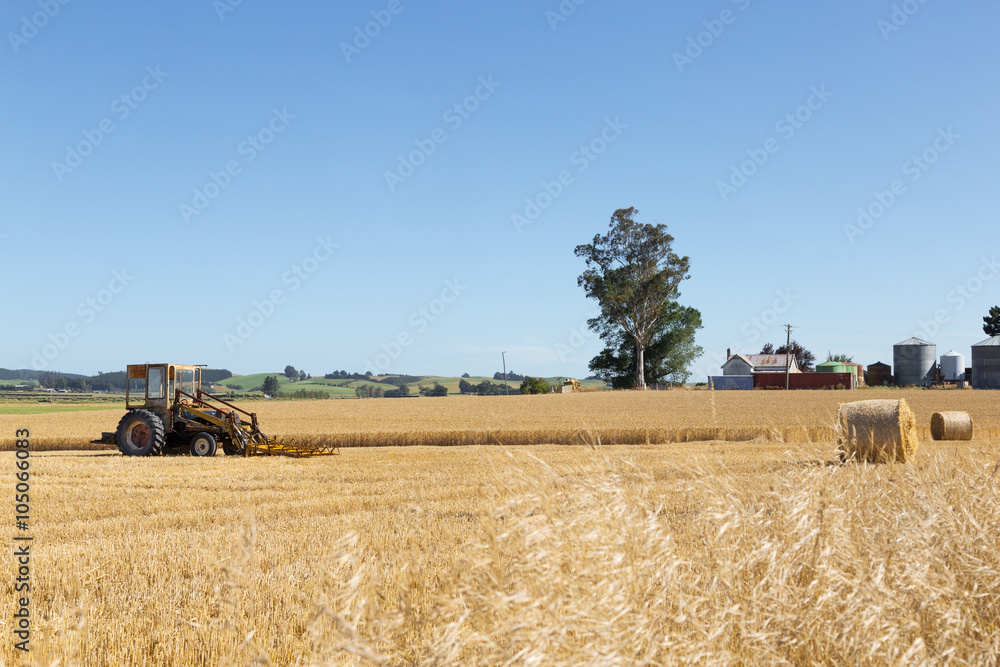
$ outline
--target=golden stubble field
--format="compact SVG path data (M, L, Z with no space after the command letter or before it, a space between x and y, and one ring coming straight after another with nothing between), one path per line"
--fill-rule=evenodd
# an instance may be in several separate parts
M996 664L1000 657L1000 450L994 437L979 436L969 443L924 443L912 463L888 465L838 465L829 441L702 442L630 445L395 447L345 449L340 457L313 460L167 457L134 460L109 452L38 452L32 457L33 629L31 663L92 665L587 664ZM593 430L642 427L651 408L671 408L671 417L651 413L648 428L704 429L823 427L836 410L835 392L800 392L800 405L782 408L771 392L754 392L756 406L716 392L714 422L707 392L675 392L674 397L608 394L605 412L587 394L576 404ZM570 403L481 404L451 398L255 405L265 426L281 418L278 433L358 432L363 415L394 419L384 430L403 433L402 402L427 409L411 413L413 433L453 432L464 424L503 433L496 410L519 411L510 428L540 429L548 409L557 426L572 429ZM906 396L923 426L933 411L965 408L990 429L988 393L969 394L978 407L946 403L955 392L916 392ZM12 648L14 558L8 549L0 610L5 636L0 655L6 665L24 663ZM60 414L43 416L31 429L56 428ZM3 416L3 432L23 426L21 417ZM4 521L0 541L12 545L13 521ZM306 428L296 416L321 406ZM3 453L0 464L14 472L14 455ZM857 391L840 399L874 397Z
M918 419L922 437L929 438L930 418L935 411L958 410L970 412L980 436L1000 436L999 398L993 392L902 390L876 390L858 391L751 391L719 391L607 392L534 396L242 402L239 407L258 413L262 429L270 435L297 437L321 437L345 446L581 444L599 438L603 444L648 444L713 440L803 442L833 440L836 413L841 402L881 398L905 398ZM89 449L89 441L115 428L124 410L117 409L32 415L0 415L0 442L0 450L13 446L12 428L30 428L37 448Z

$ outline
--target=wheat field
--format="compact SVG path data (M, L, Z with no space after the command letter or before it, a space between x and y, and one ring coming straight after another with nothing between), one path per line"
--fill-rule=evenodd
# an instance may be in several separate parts
M957 410L970 412L978 435L986 437L1000 436L1000 415L991 391L866 390L862 391L721 391L601 392L557 395L306 401L265 401L240 403L240 407L258 414L262 429L270 435L294 438L321 437L343 447L361 446L579 444L599 438L603 444L652 444L714 440L737 441L814 442L833 440L837 410L841 403L872 398L905 398L917 417L921 438L930 438L930 420L933 412ZM0 437L0 450L13 448L12 428L30 428L36 449L94 449L90 441L115 428L124 410L116 409L29 415L0 415Z
M348 448L338 457L317 459L192 457L126 458L114 452L35 452L32 457L32 643L27 665L428 665L933 664L980 665L1000 662L1000 448L989 430L989 393L961 394L977 425L977 437L961 443L923 441L912 463L887 465L839 464L830 440L778 439L782 428L825 428L839 402L859 392L799 392L801 404L789 408L768 392L753 392L759 405L723 392L664 392L660 395L607 394L603 410L589 395L484 401L480 409L460 398L260 404L261 422L283 434L356 433L370 427L403 434L402 403L426 407L407 415L414 433L452 433L464 424L503 434L500 412L519 411L510 427L575 433L585 444ZM772 429L756 440L620 445L596 442L598 431L644 427L651 406L670 410L648 416L649 429ZM25 664L12 646L13 574L1 578L2 663ZM949 391L906 394L923 427L935 410L960 409ZM66 414L40 415L30 428L58 429ZM1 431L24 427L30 417L5 415ZM12 544L13 522L4 521L0 539ZM14 473L14 454L0 453L0 464ZM5 572L15 571L10 549Z

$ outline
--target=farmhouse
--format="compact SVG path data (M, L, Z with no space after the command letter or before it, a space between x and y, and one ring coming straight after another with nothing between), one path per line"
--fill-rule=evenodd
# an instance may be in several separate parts
M800 373L795 355L777 354L733 354L728 349L727 354L727 360L722 366L723 374L727 376L734 375L748 376L758 373L786 372L786 363L790 364L787 369L791 373Z

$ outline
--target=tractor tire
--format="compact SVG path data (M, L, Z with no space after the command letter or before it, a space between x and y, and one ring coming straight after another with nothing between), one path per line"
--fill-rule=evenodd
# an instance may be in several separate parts
M224 439L222 444L224 453L228 456L242 456L246 453L243 448L232 441L232 439L228 437Z
M208 457L215 456L217 451L217 442L213 435L205 432L197 433L191 440L190 445L190 452L192 456L201 457Z
M115 442L124 456L155 456L160 454L164 447L166 440L163 423L157 415L147 410L137 409L129 412L121 418L116 431Z

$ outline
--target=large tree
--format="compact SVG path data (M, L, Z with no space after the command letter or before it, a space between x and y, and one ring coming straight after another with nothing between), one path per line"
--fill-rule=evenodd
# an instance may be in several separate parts
M796 359L799 370L806 372L814 370L815 355L810 351L806 349L796 341L792 339L791 344L791 352ZM782 345L776 349L771 343L766 343L762 349L760 354L786 354L789 349L787 345Z
M634 219L639 213L634 207L614 211L607 235L596 235L591 243L577 246L574 254L585 259L587 268L578 278L578 284L584 288L588 297L597 300L602 313L588 321L589 326L607 341L613 340L616 333L629 342L634 350L635 387L645 389L645 351L660 330L664 312L675 299L675 293L681 281L689 278L689 257L679 257L672 249L673 238L662 223L654 225L638 223Z
M280 391L280 384L275 376L266 376L263 382L262 391L266 394L273 396L276 396Z
M680 305L674 300L663 310L657 331L644 353L644 377L648 383L685 383L690 376L689 366L704 350L695 344L695 332L702 327L701 314L697 309ZM636 387L635 362L635 348L630 337L618 330L601 332L607 346L590 362L589 367L593 373L616 389L628 389Z
M989 309L989 314L983 318L984 322L983 330L989 336L996 336L1000 335L1000 306L994 306Z

